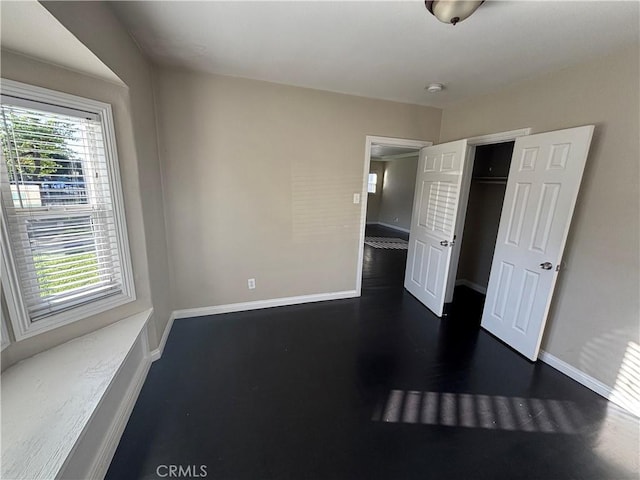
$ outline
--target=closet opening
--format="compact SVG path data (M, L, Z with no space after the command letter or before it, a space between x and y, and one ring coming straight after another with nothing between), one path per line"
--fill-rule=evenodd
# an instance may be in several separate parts
M469 153L470 157L468 167L473 169L468 188L468 199L461 238L458 263L455 279L453 301L448 307L453 318L461 319L470 326L480 326L502 210L511 160L515 142L507 142L476 146Z

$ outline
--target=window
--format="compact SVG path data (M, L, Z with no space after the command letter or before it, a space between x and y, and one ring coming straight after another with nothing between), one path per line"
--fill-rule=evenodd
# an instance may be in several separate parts
M80 319L135 299L134 293L110 106L103 103L3 80L0 120L3 230L3 286L9 294L7 301L17 340Z
M5 322L7 316L3 308L2 310L2 317L0 320L1 327L0 334L0 351L10 344L10 340L8 330Z
M368 176L368 193L376 193L377 178L377 174L375 173L370 173Z

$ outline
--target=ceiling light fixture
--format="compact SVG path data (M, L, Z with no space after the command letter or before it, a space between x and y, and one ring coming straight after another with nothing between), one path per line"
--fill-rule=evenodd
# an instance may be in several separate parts
M439 20L444 23L448 23L455 25L459 22L464 20L470 16L484 1L455 0L436 0L432 1L425 1L425 5L429 12L435 16Z
M440 83L432 83L425 87L425 89L430 93L438 93L442 91L444 89L444 85Z

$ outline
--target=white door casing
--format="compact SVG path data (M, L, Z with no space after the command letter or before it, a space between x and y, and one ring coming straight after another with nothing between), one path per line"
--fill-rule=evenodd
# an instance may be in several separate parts
M365 151L363 169L362 186L360 194L360 238L357 264L355 294L361 296L363 266L364 260L364 244L366 224L366 217L368 198L368 174L370 173L371 149L373 145L392 146L408 148L412 148L417 150L432 145L432 142L427 141L406 139L390 137L373 136L367 135L365 139Z
M570 224L594 128L592 125L516 138L507 184L481 325L488 331L531 360L536 361Z
M421 149L419 158L413 207L404 285L407 290L438 316L442 316L456 223L463 171L467 146L466 139L454 142L432 146Z

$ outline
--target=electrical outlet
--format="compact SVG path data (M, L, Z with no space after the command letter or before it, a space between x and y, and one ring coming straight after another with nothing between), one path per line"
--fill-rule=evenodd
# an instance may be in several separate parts
M353 203L355 204L359 204L360 202L360 194L358 193L354 193L353 196Z
M251 278L249 279L248 280L248 289L250 289L251 290L256 288L255 278Z

